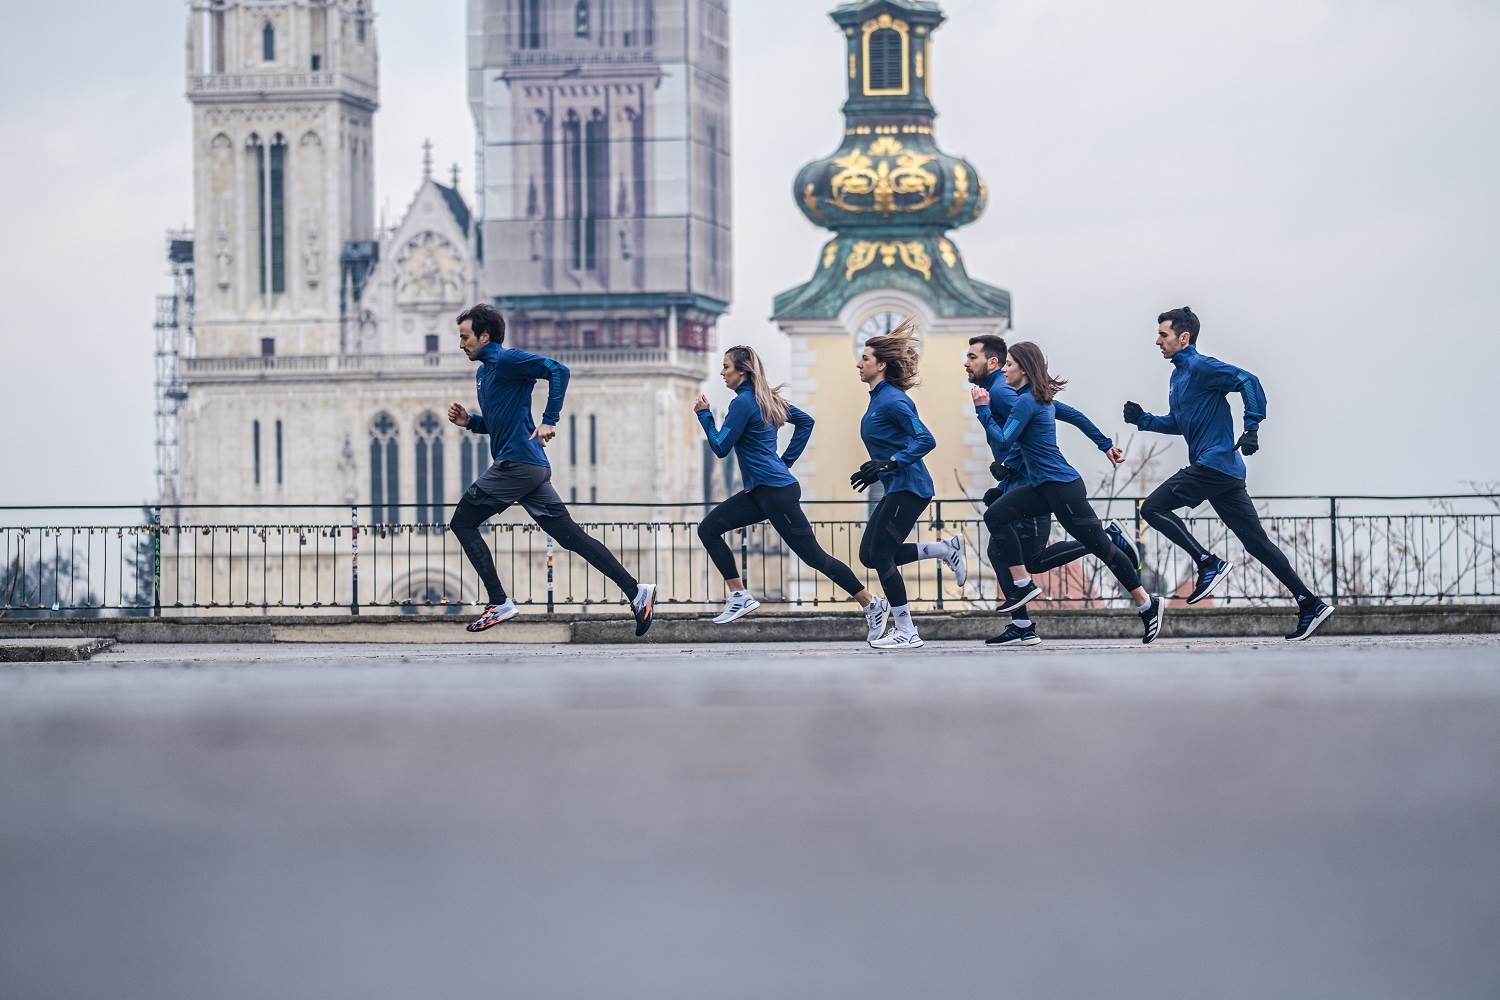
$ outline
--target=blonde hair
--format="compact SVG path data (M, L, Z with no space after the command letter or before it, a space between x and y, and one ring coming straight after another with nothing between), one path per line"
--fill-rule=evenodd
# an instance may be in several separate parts
M785 385L771 386L759 357L753 349L747 346L740 345L729 348L726 352L726 357L734 368L749 382L763 419L771 426L778 428L785 424L788 418L788 404L780 394Z
M904 391L913 387L919 383L918 365L920 356L916 339L916 317L909 317L888 334L869 338L864 346L870 349L876 361L886 365L884 379Z

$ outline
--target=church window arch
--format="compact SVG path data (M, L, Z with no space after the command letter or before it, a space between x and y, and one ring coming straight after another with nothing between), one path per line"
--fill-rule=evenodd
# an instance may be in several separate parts
M364 2L360 2L356 5L355 16L356 42L361 45L365 44L366 39L368 16Z
M591 19L590 0L577 0L574 7L574 25L575 37L586 39L590 37L591 29Z
M887 14L865 23L863 37L864 93L868 96L905 95L909 93L908 65L909 41L906 23L892 18Z
M466 432L460 439L459 445L461 485L465 488L489 468L491 461L488 435Z
M585 165L587 186L583 240L583 270L597 270L600 231L607 225L609 214L609 129L607 117L598 109L593 109L585 130Z
M369 429L370 444L371 522L377 524L399 524L399 428L393 417L387 411L381 411L372 419Z
M433 411L426 411L418 417L415 426L415 444L417 521L422 524L437 525L442 523L445 505L444 490L444 459L443 422Z
M263 26L261 35L262 43L262 58L264 62L273 62L275 58L275 28L268 20Z
M564 213L569 264L574 270L582 269L583 165L582 142L582 124L576 112L570 109L565 116L562 125L564 192Z

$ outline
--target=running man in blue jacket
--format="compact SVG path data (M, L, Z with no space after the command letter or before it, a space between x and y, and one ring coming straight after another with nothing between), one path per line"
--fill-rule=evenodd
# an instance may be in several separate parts
M574 521L551 483L551 469L543 449L555 435L569 377L569 369L555 360L504 346L505 321L498 311L488 304L478 304L457 317L461 348L469 359L480 364L475 380L480 410L472 414L456 401L448 409L448 420L475 433L488 434L494 463L466 490L449 524L486 588L489 605L467 630L481 632L519 613L500 582L491 553L478 528L487 520L518 502L561 547L576 553L619 586L631 604L638 637L649 629L654 611L655 584L640 584L602 543L586 534ZM534 383L545 380L550 386L541 424L535 424L530 410Z
M997 484L984 493L985 509L1010 490L1035 483L1026 468L1018 440L1004 445L1004 426L1020 394L1006 383L1002 370L1009 353L1004 338L987 334L971 337L965 359L965 372L970 383L977 417L985 431L994 460L990 467ZM1052 519L1049 513L1015 521L1028 572L1038 574L1067 565L1088 553L1087 547L1072 537L1048 545ZM1080 429L1116 466L1124 459L1121 451L1084 413L1059 400L1054 400L1056 419ZM1002 634L986 639L986 644L1012 647L1033 646L1042 643L1025 604L1011 610L1012 621ZM1104 527L1109 538L1139 570L1139 555L1122 526L1112 518ZM991 535L986 553L993 565L999 565L1000 554L995 537Z
M713 621L724 625L754 611L760 604L744 586L731 551L722 534L767 520L803 563L833 580L863 607L870 641L882 637L889 619L889 607L883 599L875 598L846 564L823 551L800 505L801 487L790 468L811 440L814 418L782 398L779 388L770 384L759 356L748 346L733 346L725 353L721 369L723 383L737 394L728 407L722 428L716 428L708 399L701 394L693 405L713 453L721 458L735 452L744 488L709 512L698 526L698 534L729 590L724 610ZM777 454L777 429L788 422L795 428L785 452Z
M1266 399L1259 380L1249 372L1198 352L1200 320L1187 306L1159 314L1156 345L1173 366L1169 390L1169 411L1164 417L1150 414L1134 401L1124 404L1124 419L1144 431L1185 436L1191 463L1168 479L1144 501L1140 513L1150 524L1193 557L1197 572L1197 582L1186 603L1197 603L1218 587L1232 570L1232 563L1208 551L1193 537L1175 509L1196 507L1206 499L1249 554L1268 568L1295 597L1299 610L1297 627L1286 640L1307 640L1334 611L1303 583L1280 548L1268 537L1246 488L1246 467L1241 457L1258 452L1258 427L1266 415ZM1229 392L1240 392L1244 401L1244 431L1235 441L1233 417L1226 398Z

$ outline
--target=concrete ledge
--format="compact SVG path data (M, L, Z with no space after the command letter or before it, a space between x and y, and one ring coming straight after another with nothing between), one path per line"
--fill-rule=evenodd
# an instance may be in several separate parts
M116 645L113 638L52 638L8 639L0 638L0 663L74 662L87 660L95 654Z
M243 643L296 642L323 643L636 643L631 620L622 613L548 617L543 614L527 613L476 636L463 630L468 616L348 615L195 618L187 619L112 618L0 620L0 639L106 639L136 643ZM715 626L707 613L662 611L644 641L658 643L860 641L864 635L863 617L852 603L845 608L802 612L763 611L726 626ZM1405 606L1348 605L1340 607L1319 633L1329 635L1500 634L1500 603ZM1191 608L1178 604L1169 607L1162 635L1185 638L1281 637L1295 622L1292 606ZM1032 612L1043 636L1053 638L1121 638L1137 634L1138 620L1126 609L1053 610L1042 607ZM920 612L917 619L924 638L979 641L1001 631L1009 617L986 611L965 610L953 612Z

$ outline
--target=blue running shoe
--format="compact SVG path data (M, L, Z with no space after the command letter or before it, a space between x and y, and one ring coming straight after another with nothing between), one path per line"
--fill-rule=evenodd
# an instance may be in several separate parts
M1217 559L1199 572L1196 585L1191 595L1187 598L1186 603L1191 604L1197 603L1214 591L1225 579L1233 567L1232 563L1223 559Z
M1297 630L1285 636L1286 641L1304 641L1312 637L1314 633L1323 622L1333 614L1334 608L1319 600L1313 607L1299 611Z
M1105 527L1106 533L1114 544L1124 552L1138 573L1142 567L1138 550L1118 520L1111 519Z
M1042 641L1036 631L1034 625L1021 626L1011 623L1002 634L985 640L985 645L1008 646L1015 647L1040 645Z

